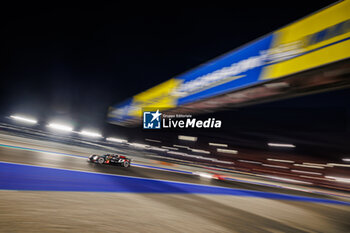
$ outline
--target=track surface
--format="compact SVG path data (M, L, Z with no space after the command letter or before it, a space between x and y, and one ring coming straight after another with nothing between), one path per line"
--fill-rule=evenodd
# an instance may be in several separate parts
M10 191L17 188L0 191L0 231L7 232L37 231L50 232L80 231L97 232L105 231L128 232L162 232L166 231L177 232L308 232L312 231L327 232L345 232L350 229L350 206L285 200L277 198L270 198L270 193L294 195L329 200L337 200L332 197L257 185L226 181L221 181L205 179L192 175L136 167L132 167L128 169L87 163L85 158L57 154L0 147L0 161L3 167L3 175L7 167L8 178L5 183L17 185L15 180L11 180L23 170L20 164L34 165L34 169L39 169L47 179L51 171L62 173L60 169L68 169L73 171L63 170L67 173L65 178L54 176L57 182L50 182L54 187L58 182L65 183L74 182L76 177L74 172L78 171L93 172L88 174L86 180L95 181L101 178L95 173L118 175L116 180L112 179L115 184L123 184L125 176L134 177L144 184L146 189L158 185L138 178L169 180L162 183L163 190L184 190L182 185L179 189L178 183L172 183L168 181L183 182L198 185L207 185L226 188L247 190L247 193L256 191L267 193L266 198L232 194L228 195L208 195L204 193L188 191L176 193L156 192L135 192L140 184L136 183L125 192L105 190L85 190L90 192L77 192L82 190L69 190L74 192L64 192L50 191ZM30 168L27 172L31 174L37 171ZM115 219L123 219L117 223L114 223ZM93 224L99 221L104 224ZM88 220L93 216L93 222Z
M94 164L88 163L85 158L73 156L69 156L58 154L52 154L41 152L21 150L10 148L0 147L0 161L5 162L24 164L48 167L83 171L96 172L108 174L137 177L143 178L158 179L206 185L213 185L221 187L252 190L257 191L280 193L321 198L332 199L328 196L308 193L304 192L257 185L251 184L228 181L221 181L210 179L202 178L193 175L174 172L170 172L159 170L137 167L124 168L115 166Z

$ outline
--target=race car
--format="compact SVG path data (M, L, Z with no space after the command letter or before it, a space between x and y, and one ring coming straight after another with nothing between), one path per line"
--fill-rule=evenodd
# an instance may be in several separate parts
M119 165L126 168L130 167L130 165L131 159L128 158L124 156L115 154L111 154L97 155L94 154L89 156L88 161L89 162L101 164L108 164L115 165Z

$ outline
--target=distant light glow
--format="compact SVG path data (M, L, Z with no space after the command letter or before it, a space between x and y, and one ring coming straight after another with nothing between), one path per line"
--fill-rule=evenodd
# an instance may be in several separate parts
M137 143L129 143L129 145L134 147L141 148L145 148L149 147L149 145Z
M201 159L205 160L214 161L217 159L205 157L201 157Z
M178 150L178 148L171 147L165 146L160 146L163 148L171 150Z
M275 165L267 164L262 164L262 166L275 168L288 169L288 167L284 166Z
M211 154L209 153L211 152L203 150L199 149L196 149L190 148L191 151L194 152L207 154Z
M25 117L16 115L12 115L9 117L15 120L31 124L36 124L37 122L37 120L32 118Z
M190 148L188 146L178 145L172 145L175 147L188 149Z
M232 154L236 154L239 152L237 150L227 149L225 149L217 148L217 152L226 153Z
M248 160L238 160L239 162L246 163L257 164L261 164L261 162Z
M157 151L168 151L168 149L161 148L157 147L152 147L149 149Z
M332 179L338 182L350 183L350 178L337 177L331 176L324 176L327 178Z
M74 129L71 126L67 125L60 124L56 123L50 123L47 127L61 131L65 131L69 132L68 131L70 132Z
M193 155L181 152L175 151L169 151L171 150L167 151L168 154L179 155L181 156L194 158L199 159L206 160L219 163L230 164L234 164L234 162L219 160L218 160L214 158L210 158L197 155Z
M212 161L219 162L221 161L214 159L216 158L210 158L204 157L197 155L193 155L182 152L172 151L168 150L170 151L167 151L168 154L179 155L181 156L194 158L199 159ZM226 161L223 162L226 163Z
M189 136L182 135L178 135L178 139L180 140L193 141L197 141L197 137Z
M184 156L184 153L180 152L172 151L167 151L167 153L175 155L180 155Z
M219 160L215 160L215 162L227 164L234 164L234 162L228 161Z
M121 139L119 138L109 137L105 139L108 141L122 143L127 143L127 140Z
M325 180L329 181L332 179L320 177L309 176L305 175L299 175L299 177L313 179L321 180Z
M211 146L222 147L228 147L228 145L226 144L217 143L209 142L210 147Z
M303 164L293 164L294 166L303 167L311 168L320 169L324 169L324 167L320 166L311 165Z
M86 130L83 130L79 133L82 135L90 137L95 137L95 138L99 137L103 137L102 136L100 133Z
M350 162L350 158L343 158L342 160L345 162Z
M268 161L272 161L286 163L294 163L294 161L290 160L275 159L271 158L267 158Z
M314 172L305 171L301 170L290 170L293 172L298 173L309 174L318 175L322 175L322 173Z
M144 140L152 142L161 143L161 141L160 140L150 139L147 138Z
M292 144L278 143L268 143L269 146L274 147L284 147L293 148L296 146Z
M307 162L303 162L304 165L319 166L332 167L332 166L326 164L314 163Z
M350 164L345 164L331 163L327 163L327 165L332 166L345 167L350 167Z

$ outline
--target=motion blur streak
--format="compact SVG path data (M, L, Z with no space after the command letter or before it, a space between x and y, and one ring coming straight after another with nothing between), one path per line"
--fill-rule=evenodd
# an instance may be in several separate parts
M286 147L293 148L296 146L292 144L275 143L268 143L269 146L274 147Z
M178 148L171 147L165 146L161 146L162 148L167 149L174 150L178 150Z
M226 144L215 143L209 142L210 147L211 146L224 147L228 147L228 145Z
M298 170L290 170L293 172L300 173L309 174L318 175L322 175L322 173L317 172L313 172Z
M286 160L278 159L269 158L266 160L271 161L279 162L288 163L293 163L295 162L290 160Z
M326 176L326 178L334 179L336 181L341 182L350 183L350 178L335 177L333 176Z
M71 131L74 129L70 126L56 123L51 123L47 126L50 128L62 131Z
M27 123L32 124L37 124L37 120L31 118L20 116L15 115L11 115L10 118L11 118L18 121Z
M320 166L311 165L301 164L293 164L293 166L305 167L309 168L322 169L326 169L324 167Z
M138 143L130 143L128 144L134 147L141 148L145 148L149 145Z
M208 151L197 149L191 149L193 148L189 149L193 152L202 153L206 154L210 154L210 152Z
M172 145L175 147L187 149L191 149L187 146L179 145Z
M192 141L197 141L197 137L190 136L180 135L178 137L179 140Z
M217 152L225 153L232 154L236 154L239 152L237 150L225 149L217 148Z
M161 143L161 141L160 140L150 139L147 138L144 140L152 142Z
M108 141L122 143L127 143L127 140L117 138L109 137L105 139Z
M262 166L271 167L275 168L288 169L288 167L284 166L275 165L267 164L262 164Z
M255 161L243 160L238 160L239 162L246 163L258 164L262 164L263 163Z
M333 163L329 163L326 165L332 166L345 167L350 167L350 164L341 164Z
M82 135L90 137L95 137L99 138L97 137L102 137L102 135L100 133L96 132L89 131L85 130L83 130L79 133Z

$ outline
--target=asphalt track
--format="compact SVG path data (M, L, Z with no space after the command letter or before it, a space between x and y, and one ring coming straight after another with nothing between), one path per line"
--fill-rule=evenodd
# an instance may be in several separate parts
M85 231L92 232L110 231L121 232L239 232L347 232L350 228L350 208L348 200L322 195L231 181L221 181L203 178L190 174L138 167L125 168L87 163L85 156L75 155L68 151L61 153L48 153L43 150L1 145L0 150L0 208L0 232L36 232L40 231L47 232ZM92 224L99 220L104 224ZM93 216L93 222L87 220Z

